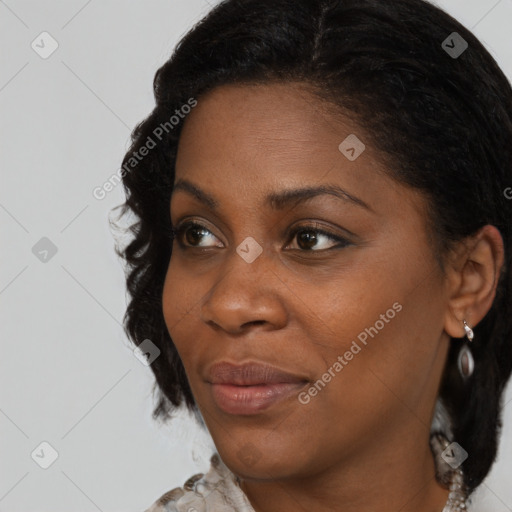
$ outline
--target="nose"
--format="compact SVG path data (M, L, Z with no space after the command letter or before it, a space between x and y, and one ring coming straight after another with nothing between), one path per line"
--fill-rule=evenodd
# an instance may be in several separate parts
M283 290L287 289L285 285L279 278L277 273L265 251L252 263L248 263L234 250L233 254L225 262L226 271L221 274L204 297L201 306L201 320L208 325L221 328L231 334L239 334L254 326L261 326L265 330L279 329L286 325L287 319L287 311L285 306Z

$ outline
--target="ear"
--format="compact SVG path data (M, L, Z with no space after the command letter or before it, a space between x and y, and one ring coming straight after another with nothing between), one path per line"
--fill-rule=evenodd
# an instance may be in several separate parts
M449 336L457 338L465 336L463 321L465 319L471 328L477 325L484 317L491 307L496 294L497 285L504 261L504 247L503 240L499 231L495 226L487 225L479 230L476 235L468 238L456 249L447 269L447 280L448 308L446 314L444 328Z

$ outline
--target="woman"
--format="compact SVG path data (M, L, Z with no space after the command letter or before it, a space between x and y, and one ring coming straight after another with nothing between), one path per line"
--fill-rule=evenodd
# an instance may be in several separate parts
M133 143L122 164L127 199L122 211L136 214L132 242L118 253L127 260L127 285L131 298L125 317L126 334L149 356L160 397L153 417L169 419L177 407L186 405L209 431L217 448L207 475L196 475L152 504L148 511L329 511L420 512L466 510L470 496L488 474L496 456L503 390L512 370L511 254L512 218L512 89L496 62L470 32L440 9L421 0L224 0L187 34L154 78L156 109L133 132Z

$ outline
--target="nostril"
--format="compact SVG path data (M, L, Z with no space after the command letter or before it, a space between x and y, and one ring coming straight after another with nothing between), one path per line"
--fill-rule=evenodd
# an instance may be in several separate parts
M265 323L265 321L263 320L258 320L260 321L254 321L248 322L244 325L260 325Z

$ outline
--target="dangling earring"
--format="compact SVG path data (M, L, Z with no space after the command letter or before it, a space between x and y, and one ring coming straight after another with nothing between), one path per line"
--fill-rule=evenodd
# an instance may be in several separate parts
M463 379L466 380L472 375L474 368L474 359L471 351L468 345L465 342L458 355L457 363L459 371ZM474 336L473 330L469 326L465 320L463 320L465 330L467 339L472 343Z

